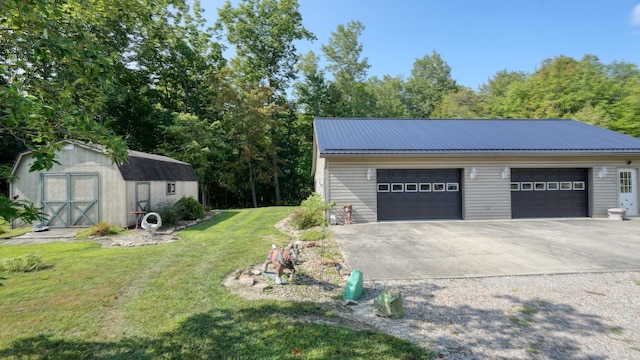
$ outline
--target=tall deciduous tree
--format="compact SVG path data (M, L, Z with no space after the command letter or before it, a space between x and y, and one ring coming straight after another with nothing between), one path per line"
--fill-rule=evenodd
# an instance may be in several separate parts
M370 78L367 83L368 92L372 95L374 102L372 116L376 117L397 118L407 117L408 115L405 106L406 101L405 96L405 84L402 77L393 77L385 74L381 79L374 77Z
M353 116L357 117L368 116L374 101L366 86L367 72L370 66L366 57L361 58L363 47L359 40L360 36L365 28L359 21L351 21L345 26L340 24L331 35L328 44L320 46L328 63L327 68L333 75L333 80L340 95L340 103L335 105L338 116Z
M480 118L478 108L479 100L477 95L470 88L464 87L460 87L457 91L453 91L445 95L437 105L432 115L437 118L466 119Z
M293 84L293 94L299 107L303 114L311 118L316 117L325 117L336 116L334 105L339 101L339 95L334 83L326 81L325 72L319 66L320 57L316 55L313 51L310 51L302 57L298 65L298 70L301 75L300 79Z
M443 60L439 54L433 51L432 55L427 55L422 58L415 61L412 68L411 75L407 80L406 86L407 96L407 106L410 116L414 117L423 118L430 117L435 108L446 94L457 89L457 85L454 79L451 78L451 69L447 63Z
M247 87L254 89L265 87L272 89L274 98L269 102L283 104L286 91L296 72L295 66L298 60L294 42L298 40L312 40L316 38L303 26L297 0L243 0L234 8L229 0L218 12L219 16L216 28L225 34L227 41L235 47L236 56L232 63L236 75ZM280 161L279 154L284 138L280 128L285 128L280 122L283 118L277 116L271 119L269 133L271 137L268 157L271 163L273 183L277 205L282 204L279 181L280 171Z

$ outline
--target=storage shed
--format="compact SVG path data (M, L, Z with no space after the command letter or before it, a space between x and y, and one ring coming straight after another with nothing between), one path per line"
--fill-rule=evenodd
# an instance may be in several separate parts
M196 175L191 165L168 157L130 150L127 162L123 164L115 164L105 153L102 147L74 141L64 141L62 150L56 154L57 163L48 171L28 172L32 162L32 152L21 153L14 164L11 175L17 177L10 187L10 196L28 200L41 207L46 219L42 224L51 228L77 227L89 227L101 221L123 227L135 226L138 216L134 213L153 211L162 202L174 202L183 197L198 197L198 184Z
M448 219L486 219L588 217L606 216L608 208L625 208L628 216L638 216L638 187L637 176L640 165L640 139L569 119L531 120L500 119L496 120L392 119L317 118L314 122L313 172L316 190L328 202L336 202L334 214L340 220L344 204L352 204L353 222Z

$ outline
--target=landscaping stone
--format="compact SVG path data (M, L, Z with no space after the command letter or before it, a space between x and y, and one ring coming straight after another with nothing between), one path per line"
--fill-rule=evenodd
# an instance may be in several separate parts
M378 314L394 319L398 319L404 317L403 303L401 293L397 291L384 290L382 293L377 296L374 300L374 307Z
M252 286L255 284L255 279L251 277L242 277L239 279L239 283L245 286L251 287Z
M258 291L263 292L267 291L267 290L272 288L272 286L268 284L264 283L260 283L256 284L252 287Z
M351 274L346 284L343 296L343 300L353 300L357 301L362 295L364 289L363 286L363 273L359 270L354 270Z

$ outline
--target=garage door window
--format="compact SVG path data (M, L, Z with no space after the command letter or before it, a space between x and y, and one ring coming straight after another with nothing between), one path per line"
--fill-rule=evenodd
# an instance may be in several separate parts
M391 186L391 191L394 192L403 192L404 190L404 184L402 183L393 183Z
M387 183L381 183L377 184L377 191L380 192L389 192L390 190L390 185Z
M542 191L546 190L546 182L535 182L534 185L534 189L537 191Z
M418 187L417 183L408 183L406 184L405 185L405 192L416 192L418 191Z
M459 184L457 183L447 183L447 191L451 192L455 192L459 191Z
M533 189L533 183L531 182L522 182L521 185L521 190L524 191L532 191Z
M519 191L520 189L520 183L518 182L511 182L511 191Z
M420 183L419 188L420 192L431 192L432 186L431 188L431 183Z
M559 189L559 182L548 182L547 185L547 190L554 191L555 191Z
M573 182L573 190L575 190L580 191L585 190L585 183L580 181L575 181L577 182Z
M433 186L433 191L436 192L444 192L445 190L445 184L443 183L434 183Z
M563 190L572 190L572 182L560 182L560 189Z

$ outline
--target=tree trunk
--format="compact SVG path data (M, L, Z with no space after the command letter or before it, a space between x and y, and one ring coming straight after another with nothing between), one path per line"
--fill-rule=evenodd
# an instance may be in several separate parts
M253 207L256 208L258 207L257 200L255 185L255 175L253 169L252 163L253 162L249 161L249 179L251 191L252 195Z
M279 182L278 171L278 163L277 154L275 151L272 158L273 176L273 183L275 191L276 203L277 207L278 206L282 205Z

